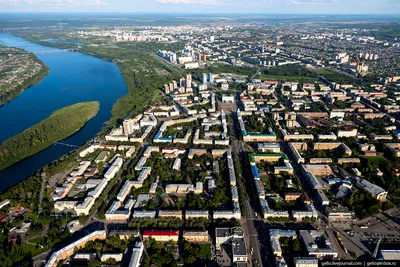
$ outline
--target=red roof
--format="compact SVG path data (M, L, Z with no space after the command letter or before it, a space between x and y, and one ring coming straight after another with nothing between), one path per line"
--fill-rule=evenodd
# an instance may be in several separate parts
M144 230L143 235L144 236L179 236L179 230Z

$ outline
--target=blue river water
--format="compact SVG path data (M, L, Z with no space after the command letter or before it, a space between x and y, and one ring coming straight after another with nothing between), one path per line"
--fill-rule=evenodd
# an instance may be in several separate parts
M77 52L65 52L63 53L37 53L38 58L44 62L49 68L50 72L38 85L28 88L16 98L0 107L0 143L7 139L21 132L51 115L56 110L72 104L84 101L100 101L100 109L97 115L92 119L79 131L61 142L80 146L95 136L100 131L104 124L111 116L111 108L115 101L127 93L127 86L117 65L92 56ZM74 148L61 145L53 145L47 149L21 161L0 172L0 192L21 181L47 164L57 159ZM21 48L31 52L57 50L56 48L38 45L7 33L0 33L0 45L11 46Z

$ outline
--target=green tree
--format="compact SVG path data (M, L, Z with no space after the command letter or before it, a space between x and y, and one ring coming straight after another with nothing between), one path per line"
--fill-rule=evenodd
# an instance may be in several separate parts
M83 225L85 225L87 221L87 216L83 214L82 213L79 217L79 219L78 219L80 224Z

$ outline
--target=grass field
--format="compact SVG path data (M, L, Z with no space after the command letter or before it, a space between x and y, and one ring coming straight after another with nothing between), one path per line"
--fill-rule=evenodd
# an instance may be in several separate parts
M323 75L331 74L335 74L337 73L324 69L319 69L321 70L317 70L316 73Z
M296 76L279 76L271 75L259 74L258 77L259 79L266 80L279 80L290 81L309 82L314 82L318 80L317 78L308 77Z

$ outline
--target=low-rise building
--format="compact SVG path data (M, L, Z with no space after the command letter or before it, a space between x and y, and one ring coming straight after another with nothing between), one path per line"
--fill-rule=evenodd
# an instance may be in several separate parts
M295 267L318 267L318 259L313 257L302 257L300 258L295 258L294 261Z
M187 219L202 218L208 219L209 217L209 211L199 210L189 210L185 211L185 217L186 221Z
M328 220L332 222L351 221L355 218L355 216L354 212L349 211L349 209L343 206L327 206L325 209L325 213L328 217Z
M248 258L247 253L244 230L240 228L234 228L232 232L233 232L232 241L232 250L233 262L237 264L242 262L246 263Z
M285 237L294 239L298 237L297 236L296 231L292 230L284 230L274 229L270 229L269 232L270 239L270 243L273 254L277 257L282 257L282 250L280 242L280 238Z
M354 129L350 130L338 130L337 133L337 137L340 138L346 138L353 137L353 138L357 137L358 131L355 127Z
M371 183L368 181L364 179L359 179L356 184L357 188L358 188L371 194L372 196L373 197L380 201L386 201L387 195L389 193L382 188L376 185Z
M176 210L160 210L158 213L158 217L161 218L170 218L183 219L182 211Z
M222 102L229 103L234 103L235 101L235 96L233 95L223 95L222 98Z
M75 250L75 249L79 249L84 247L85 246L87 242L97 240L95 239L104 240L106 239L106 232L107 231L104 230L100 231L96 231L89 234L76 241L57 251L53 253L48 261L46 262L45 267L56 267L60 261L65 259L69 257L74 254Z
M221 250L221 246L230 242L231 236L231 229L229 228L216 228L215 231L215 236L216 240L215 241L216 249L217 251Z
M278 143L257 143L257 148L260 152L265 153L280 153L281 149L280 144Z
M306 165L302 165L303 171L306 173L311 173L315 175L316 176L329 175L333 174L333 172L329 165L321 164L310 164Z
M210 240L209 235L207 231L192 231L184 230L182 235L183 239L189 242L198 243L208 243Z
M319 258L335 258L339 255L338 254L334 249L329 238L323 231L313 230L310 231L306 230L300 230L300 235L303 242L308 252L308 256L313 256ZM315 241L318 240L318 243Z
M110 260L116 260L114 261L118 262L122 261L123 255L123 253L103 253L100 258L102 262Z
M97 165L98 164L101 162L105 162L107 159L110 153L109 151L103 151L96 157L95 161Z
M169 242L171 241L178 242L179 238L179 230L144 230L143 235L143 239L148 239L152 238L156 240L158 242Z
M142 242L138 241L137 241L134 248L132 250L132 254L129 263L128 267L139 267L141 262L144 249L144 246Z

